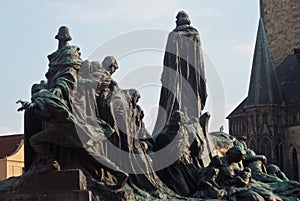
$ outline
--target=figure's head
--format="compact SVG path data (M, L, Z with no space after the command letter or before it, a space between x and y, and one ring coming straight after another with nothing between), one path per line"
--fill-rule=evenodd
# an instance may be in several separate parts
M179 11L176 17L177 21L176 19L176 24L177 26L186 25L190 25L191 23L191 22L188 15L185 11Z
M281 170L280 169L277 165L273 164L269 164L266 168L267 169L267 173L270 174L274 174L275 175L279 173L280 173Z
M130 89L129 94L130 92L131 98L131 100L135 103L137 103L141 97L141 96L138 90L134 89Z
M241 150L243 149L239 148L241 147L235 146L231 148L226 152L226 157L230 163L235 163L239 162L244 159L244 151Z
M84 60L81 65L79 70L78 75L85 77L87 77L89 75L90 71L90 62L88 60Z
M111 56L107 56L107 58L106 56L102 63L104 69L105 69L110 72L111 76L119 67L118 68L118 64L115 58L116 57Z
M91 61L90 64L90 75L93 80L100 80L103 73L104 72L100 62L98 61Z
M235 146L239 146L241 148L245 150L247 149L247 147L246 140L247 142L246 137L242 136L239 137L233 142Z
M179 110L177 110L172 113L170 121L173 122L178 122L176 123L185 122L185 116L183 112Z
M250 156L255 156L257 154L251 149L246 149L246 154Z
M65 26L61 26L59 29L58 33L55 37L55 39L58 39L60 41L68 41L72 40L72 38L70 34L69 28Z
M92 61L91 64L90 71L94 73L95 72L99 72L101 69L101 65L99 61Z
M100 82L98 87L98 91L99 89L100 91L105 89L109 87L112 81L111 77L108 71L106 71L101 75Z
M46 85L47 85L46 81L42 80L39 84L34 84L31 89L31 93L32 95L42 90L42 89L46 89Z

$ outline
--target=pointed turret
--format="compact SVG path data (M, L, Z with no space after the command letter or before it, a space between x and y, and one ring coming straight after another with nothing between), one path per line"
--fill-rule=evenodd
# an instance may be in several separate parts
M260 17L256 41L254 56L253 60L252 67L248 97L244 108L256 107L263 106L281 106L283 103L283 98L282 98L277 79L275 72L273 63L271 55L269 50L267 38L263 22L263 21Z

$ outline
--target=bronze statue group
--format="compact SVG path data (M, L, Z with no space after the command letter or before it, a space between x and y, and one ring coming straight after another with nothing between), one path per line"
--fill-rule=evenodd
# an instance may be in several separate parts
M224 156L212 156L212 151L208 144L207 124L209 115L201 113L205 105L207 94L201 43L198 31L192 27L188 16L183 10L177 14L176 28L169 34L164 60L162 79L162 87L157 121L153 134L148 133L143 122L144 113L138 102L141 96L136 89L121 89L117 82L111 77L119 67L115 57L111 56L105 57L101 63L97 61L82 61L79 48L68 44L71 39L68 27L61 26L55 38L59 41L58 49L52 54L48 56L49 62L49 69L46 75L47 80L33 85L31 101L18 101L21 105L19 111L25 110L25 175L30 176L68 169L79 169L84 172L93 195L93 200L100 200L103 190L118 194L123 191L133 192L131 200L203 200L213 199L236 200L297 200L300 195L300 184L295 181L289 181L276 165L269 165L266 170L266 158L248 149L244 140L224 137L223 140L233 142L233 146L228 147ZM159 165L175 156L175 160L164 166ZM159 158L151 157L159 151L163 151Z

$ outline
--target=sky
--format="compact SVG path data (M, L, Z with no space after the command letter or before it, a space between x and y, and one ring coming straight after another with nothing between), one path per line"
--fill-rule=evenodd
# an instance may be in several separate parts
M175 28L175 17L179 10L185 10L189 15L193 26L199 30L204 54L206 75L208 91L208 102L204 110L212 113L208 131L217 131L223 124L227 132L228 128L226 117L247 95L256 34L259 16L259 1L222 0L120 0L100 1L96 0L86 1L36 1L32 0L24 1L10 1L0 0L0 19L1 29L0 36L1 44L0 55L1 59L0 88L1 93L0 116L0 134L23 133L23 112L17 112L18 105L16 103L17 99L30 100L30 90L32 85L44 79L48 68L47 56L57 49L57 42L54 38L60 26L65 25L69 27L73 39L70 44L80 46L82 58L85 59L102 61L105 56L112 55L116 57L121 68L112 76L119 84L121 88L137 88L140 92L142 97L139 103L144 110L146 127L151 130L155 123L160 91L160 77L162 70L163 55L168 33Z

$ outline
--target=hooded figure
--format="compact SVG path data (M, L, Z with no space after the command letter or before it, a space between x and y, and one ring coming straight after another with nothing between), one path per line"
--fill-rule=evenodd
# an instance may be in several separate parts
M198 30L190 26L190 21L188 15L184 11L180 11L176 17L176 28L169 34L164 57L164 66L161 78L162 85L159 105L160 106L156 123L154 130L154 134L164 127L169 121L172 113L177 110L181 111L189 118L195 117L197 118L200 116L201 112L205 105L207 95L202 50L199 34Z

